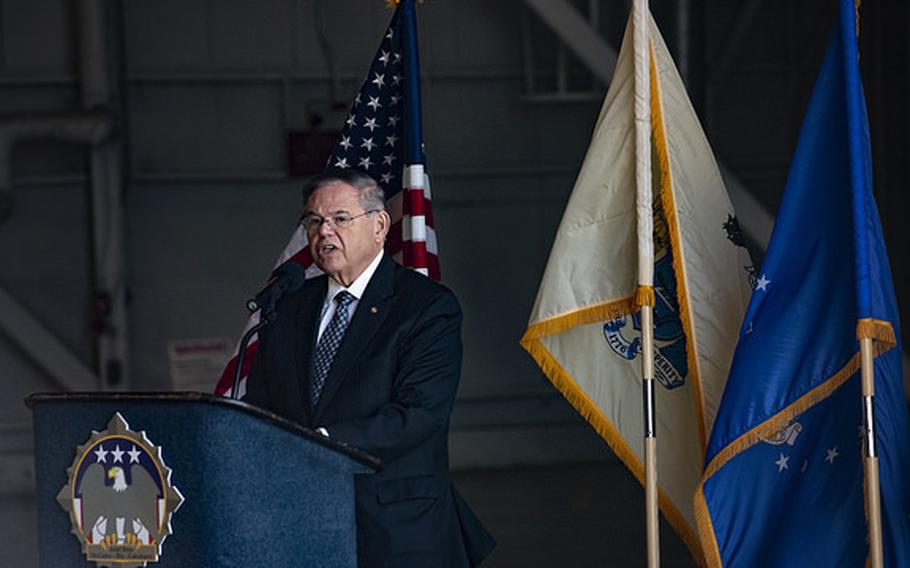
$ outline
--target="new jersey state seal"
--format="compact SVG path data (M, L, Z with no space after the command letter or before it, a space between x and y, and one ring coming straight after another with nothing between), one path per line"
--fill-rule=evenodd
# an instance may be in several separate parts
M170 483L171 471L163 462L160 447L153 444L143 431L132 431L120 412L113 415L104 431L93 431L85 444L78 447L72 466L67 471L68 482L57 495L57 501L70 517L73 532L79 540L87 560L101 566L124 568L140 567L158 561L164 540L171 532L171 517L184 501L180 491Z

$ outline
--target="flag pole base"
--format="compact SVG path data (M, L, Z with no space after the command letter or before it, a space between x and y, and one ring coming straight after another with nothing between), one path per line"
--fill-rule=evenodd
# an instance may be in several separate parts
M869 567L874 568L883 568L883 555L881 513L879 472L875 440L874 396L875 392L874 381L874 364L873 339L865 336L860 342L862 387L865 435L866 435L864 464L865 468L865 501L869 535Z
M645 489L646 511L646 531L648 568L658 568L660 564L659 535L659 512L655 399L653 369L653 305L641 305L642 338L642 353L643 389Z

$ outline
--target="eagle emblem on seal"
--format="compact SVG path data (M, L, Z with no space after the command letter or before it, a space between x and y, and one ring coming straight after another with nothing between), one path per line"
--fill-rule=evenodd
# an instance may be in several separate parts
M87 560L101 566L115 566L119 568L141 567L158 560L164 540L171 532L171 517L184 501L180 491L170 483L171 471L163 462L160 447L153 444L143 431L133 431L119 412L113 415L104 431L93 431L86 443L78 447L72 466L67 471L67 483L57 495L57 501L70 517L73 532L79 540Z

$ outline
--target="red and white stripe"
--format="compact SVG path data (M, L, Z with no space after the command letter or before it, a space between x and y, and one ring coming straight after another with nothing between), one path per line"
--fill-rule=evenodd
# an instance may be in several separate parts
M392 226L386 249L402 265L413 269L436 280L440 279L437 242L432 211L429 179L422 164L405 166L403 174L403 191L392 197L387 204L392 218Z

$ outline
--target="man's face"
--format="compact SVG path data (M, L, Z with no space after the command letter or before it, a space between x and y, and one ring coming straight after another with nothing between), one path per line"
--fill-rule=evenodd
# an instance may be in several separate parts
M389 215L384 211L366 214L360 203L358 191L353 187L341 181L320 187L310 195L303 215L315 215L328 221L321 224L313 224L307 231L310 251L317 266L337 282L347 287L363 272L383 246L390 223ZM330 221L339 216L346 216L352 218L346 227L337 226Z

